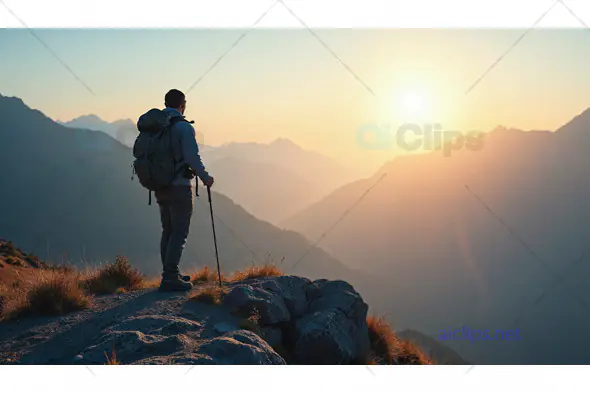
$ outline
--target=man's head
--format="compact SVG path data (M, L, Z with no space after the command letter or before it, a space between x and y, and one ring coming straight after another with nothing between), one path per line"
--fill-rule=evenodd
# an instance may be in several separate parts
M184 93L176 89L171 89L165 96L165 107L170 108L177 109L183 115L186 108L186 101Z

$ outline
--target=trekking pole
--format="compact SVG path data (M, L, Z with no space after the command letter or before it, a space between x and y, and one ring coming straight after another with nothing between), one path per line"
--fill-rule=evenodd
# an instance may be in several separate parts
M207 186L208 199L209 201L212 226L214 241L216 258L218 270L218 276L219 284L220 288L222 286L220 268L218 253L218 249L217 244L215 227L214 222L211 193L210 186Z

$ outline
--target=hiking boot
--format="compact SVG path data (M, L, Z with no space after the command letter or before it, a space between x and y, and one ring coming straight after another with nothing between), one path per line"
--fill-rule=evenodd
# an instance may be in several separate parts
M178 277L166 279L163 279L160 285L159 290L164 292L173 291L190 291L193 287L192 283L185 281L178 276Z
M185 275L179 274L179 278L183 280L183 281L190 282L191 280L191 276L189 275Z

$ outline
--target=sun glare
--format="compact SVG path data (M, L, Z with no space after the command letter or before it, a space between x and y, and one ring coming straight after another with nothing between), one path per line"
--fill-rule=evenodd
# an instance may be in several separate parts
M404 93L401 98L401 105L404 115L413 117L417 116L421 117L427 115L428 103L425 95L421 92L415 91Z

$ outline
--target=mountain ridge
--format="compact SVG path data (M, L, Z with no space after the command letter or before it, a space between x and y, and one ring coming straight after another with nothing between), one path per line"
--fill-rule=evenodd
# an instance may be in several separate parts
M305 150L288 138L278 138L268 144L255 142L229 142L219 146L201 145L200 150L205 165L212 174L218 173L218 189L261 219L277 225L289 216L322 197L334 187L350 178L344 169L334 160L315 151ZM103 132L127 146L132 147L137 133L135 125L128 119L108 123L95 114L81 116L62 124L68 128L86 129ZM109 149L108 142L102 146L85 146L90 149Z
M572 263L580 259L588 240L585 229L590 218L586 203L590 195L590 185L580 179L590 178L590 164L586 158L590 152L590 139L579 135L590 135L590 111L585 111L561 128L561 132L509 130L490 133L480 151L458 150L450 157L443 156L442 152L399 157L389 162L370 178L345 185L284 223L284 227L300 232L310 239L315 239L328 228L368 190L375 184L381 173L388 173L322 242L321 247L352 268L362 268L377 278L375 285L385 289L377 308L396 311L397 324L431 334L452 326L468 324L486 329L520 328L528 332L527 340L504 346L492 342L474 345L459 341L447 343L479 364L538 363L582 364L589 360L579 346L583 329L590 327L590 312L585 312L566 290L568 286L585 299L590 299L583 280L590 275L589 265ZM560 345L544 346L541 326L551 326ZM555 275L569 273L559 288L549 286ZM536 302L539 293L550 289L553 293ZM554 275L548 272L539 260L543 261ZM564 312L563 303L573 305ZM401 299L412 298L411 306Z

